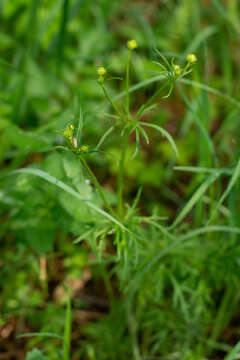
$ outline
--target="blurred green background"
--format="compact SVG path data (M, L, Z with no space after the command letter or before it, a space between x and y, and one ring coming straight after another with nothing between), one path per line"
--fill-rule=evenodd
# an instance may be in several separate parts
M96 68L103 65L113 77L124 76L128 39L136 39L138 46L132 57L131 84L140 83L141 87L132 93L133 114L159 84L154 80L146 87L144 81L158 75L154 61L158 58L155 48L182 64L188 53L196 53L198 60L193 72L180 88L176 87L170 98L162 101L159 107L145 116L166 129L174 137L181 156L176 160L169 143L153 130L148 132L151 139L149 147L143 142L137 158L131 159L131 152L134 148L134 138L127 158L125 196L128 201L133 200L140 186L144 188L139 206L141 215L158 214L167 217L168 226L206 178L205 172L194 173L173 170L175 165L211 168L233 169L239 159L240 115L239 59L240 11L239 0L137 0L133 1L99 0L0 0L1 29L0 34L0 213L1 217L0 238L0 359L24 359L27 352L36 346L44 350L44 354L27 359L61 359L60 346L61 340L42 336L18 338L20 334L35 332L62 334L64 329L66 297L62 284L67 284L72 290L72 359L108 360L119 359L224 359L239 339L240 261L239 233L223 234L206 234L205 238L198 237L164 259L151 277L147 278L136 298L136 310L132 318L124 306L127 296L123 285L117 280L121 265L114 267L107 261L97 261L94 252L84 241L74 246L73 241L86 232L96 217L59 189L41 179L23 174L7 177L8 173L18 168L30 166L44 171L78 189L81 195L96 196L72 154L49 150L54 146L63 144L61 132L74 118L76 101L81 105L84 121L83 142L94 148L103 134L111 125L110 111L97 80ZM179 233L206 225L230 179L227 171L201 197L194 208L178 226ZM114 205L117 167L114 158L97 154L88 158L92 168ZM214 224L240 228L240 203L238 173L230 192L215 217ZM120 156L120 134L115 132L104 142L104 151ZM149 239L147 264L159 248L156 230L151 229L146 235ZM112 80L107 83L108 90L115 96L124 90L124 81ZM133 267L126 278L129 282L139 271ZM109 280L113 288L114 298L109 301Z

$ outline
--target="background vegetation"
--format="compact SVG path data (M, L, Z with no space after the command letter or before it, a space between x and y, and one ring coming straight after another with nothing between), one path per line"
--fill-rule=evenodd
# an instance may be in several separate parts
M0 2L1 29L0 34L0 213L1 217L0 240L1 249L0 268L0 359L54 360L59 359L117 360L130 359L194 359L237 359L239 350L240 258L240 207L239 186L240 158L239 143L240 129L239 58L240 12L238 0L137 0L133 1L85 0L8 0ZM119 256L110 236L101 239L103 218L54 184L27 173L12 173L17 169L25 167L41 170L62 181L98 206L102 206L92 183L73 154L51 148L63 144L62 131L71 123L75 123L80 104L83 114L82 141L91 148L95 148L101 137L112 126L111 109L105 100L97 80L96 67L104 65L112 77L124 77L127 56L126 41L132 38L139 44L131 60L131 84L139 83L132 93L132 112L136 113L139 107L159 85L156 48L168 57L175 57L176 62L182 63L188 53L196 53L199 60L191 74L177 83L170 98L161 100L161 104L144 115L144 120L160 125L174 137L180 155L177 160L169 144L155 129L148 129L150 144L141 139L141 147L136 157L130 158L135 147L132 136L126 158L124 198L130 207L141 187L142 191L138 205L130 226L137 235L124 245L124 250ZM102 153L88 155L88 163L99 180L110 203L115 207L117 168L115 158ZM116 130L104 141L103 150L119 158L121 150L121 134ZM125 89L125 82L120 80L107 81L108 91L115 97Z

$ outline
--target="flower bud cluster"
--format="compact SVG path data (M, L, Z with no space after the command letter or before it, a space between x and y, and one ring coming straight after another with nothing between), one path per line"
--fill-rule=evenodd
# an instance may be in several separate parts
M104 79L104 75L106 74L106 69L103 67L99 67L97 70L97 72L99 76L98 81L100 82L98 83L103 83Z

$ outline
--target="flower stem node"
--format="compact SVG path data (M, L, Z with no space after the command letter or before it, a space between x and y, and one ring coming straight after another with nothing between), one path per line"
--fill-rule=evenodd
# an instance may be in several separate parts
M132 39L133 40L129 40L127 43L127 47L131 50L133 50L137 48L137 44L136 40Z
M187 58L186 58L189 64L193 64L197 62L197 58L195 54L191 54L187 55Z

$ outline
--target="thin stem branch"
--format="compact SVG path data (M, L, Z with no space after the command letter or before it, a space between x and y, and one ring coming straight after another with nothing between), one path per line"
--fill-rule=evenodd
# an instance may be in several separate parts
M114 211L108 202L102 190L101 186L98 181L94 174L88 165L84 157L81 157L81 161L84 167L88 173L94 184L97 189L100 196L101 197L106 208L113 217L115 217L115 213Z
M141 107L137 113L134 119L134 121L137 121L139 119L146 108L151 105L151 104L155 99L162 91L168 84L169 86L170 81L169 80L167 81L152 95L145 104L141 106Z
M118 107L117 106L112 100L107 91L102 81L100 84L103 90L104 94L106 98L112 106L117 114L119 115L122 120L122 114Z
M132 50L130 48L128 52L128 53L126 69L126 109L128 121L130 118L130 102L129 85L129 76L130 62Z

